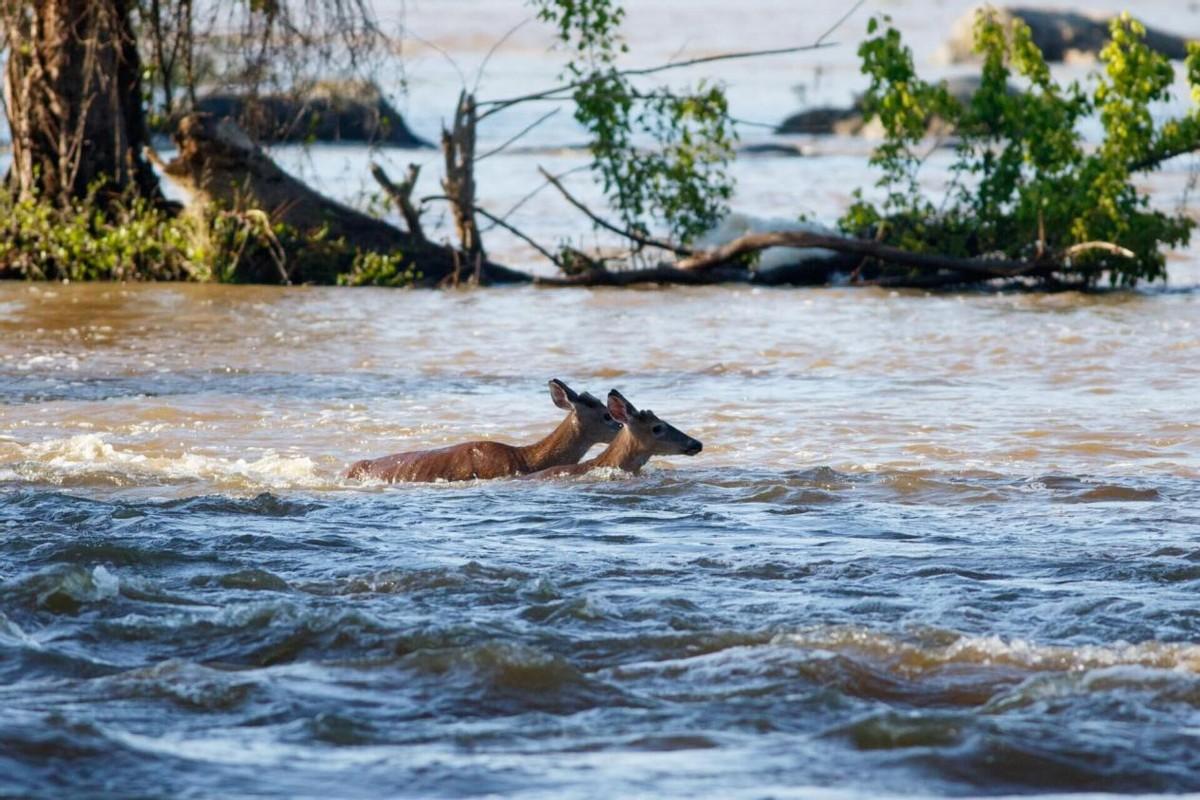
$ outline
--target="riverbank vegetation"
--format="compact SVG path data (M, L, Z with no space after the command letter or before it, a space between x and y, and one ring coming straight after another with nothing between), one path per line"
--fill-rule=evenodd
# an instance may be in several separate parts
M398 183L376 166L372 172L405 223L398 226L330 200L280 169L234 119L203 112L196 87L236 84L271 98L272 125L279 127L284 89L311 96L325 69L364 69L387 44L366 0L322 0L302 6L229 0L229 11L243 25L238 35L203 35L191 0L49 0L38 4L4 4L6 110L14 144L9 180L0 195L0 277L83 280L180 280L437 286L522 281L553 285L627 285L635 283L822 283L842 273L855 283L893 286L948 286L1000 280L1039 286L1129 285L1165 277L1165 252L1189 242L1193 219L1153 208L1138 179L1172 157L1200 148L1200 47L1190 45L1183 66L1194 98L1191 112L1171 120L1155 115L1175 83L1175 66L1147 45L1145 28L1125 14L1112 20L1098 71L1089 82L1057 82L1023 20L985 8L975 19L974 49L981 62L978 88L965 99L917 76L911 51L885 17L872 19L859 54L869 86L860 108L884 133L871 158L880 182L861 191L834 226L752 233L706 251L695 244L728 213L737 130L718 81L682 87L656 83L659 74L685 66L820 48L842 20L816 41L784 50L732 52L637 69L624 69L623 8L618 0L529 0L537 17L556 31L568 61L556 84L520 97L480 99L465 85L439 143L444 157L441 195L415 199L416 168ZM608 209L590 209L548 171L542 176L587 227L600 227L626 244L622 249L591 252L536 240L477 201L476 162L516 143L553 111L489 154L476 153L477 131L493 115L527 103L566 105L587 135L591 171L604 190ZM556 267L558 276L535 278L490 260L478 218L524 239ZM940 146L953 147L952 181L935 197L921 190L922 167ZM457 241L435 243L422 228L422 216L437 204L448 205ZM758 270L759 253L776 246L820 249L784 270ZM172 131L178 156L165 164L152 148L148 122ZM164 199L160 174L189 198L185 206ZM1101 140L1088 142L1081 131L1088 120L1099 120Z

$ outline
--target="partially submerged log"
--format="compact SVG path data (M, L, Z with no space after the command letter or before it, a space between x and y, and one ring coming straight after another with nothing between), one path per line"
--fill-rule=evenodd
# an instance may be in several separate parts
M613 271L598 268L580 274L553 279L537 278L535 284L551 286L625 286L648 283L694 285L745 283L760 285L811 285L831 282L839 274L858 284L902 288L937 288L969 285L999 280L1014 282L1030 277L1052 282L1057 274L1069 267L1071 261L1084 253L1099 252L1119 258L1132 258L1134 253L1107 242L1086 242L1030 260L1002 258L955 257L940 254L912 252L870 240L823 233L793 230L749 233L724 245L656 267ZM776 247L829 250L829 255L803 257L787 268L759 271L746 263L745 257Z
M1067 10L1051 10L1022 7L1004 7L997 10L999 20L1007 27L1013 19L1020 19L1030 27L1033 43L1041 50L1046 62L1061 62L1077 58L1095 58L1110 39L1109 24L1114 15L1108 14L1087 15ZM974 50L974 27L979 7L968 11L954 23L949 38L943 47L942 56L952 64L979 60ZM1146 45L1171 59L1186 58L1188 39L1162 30L1146 27Z
M420 273L417 285L436 285L453 280L465 266L454 249L427 241L422 235L407 232L325 197L280 168L229 119L196 114L182 118L175 135L179 155L161 169L190 196L189 210L206 215L216 210L261 211L273 225L281 224L309 239L327 243L343 243L340 249L323 248L314 254L301 247L287 254L287 278L293 282L331 283L348 268L356 252L367 251L384 254L399 254ZM480 276L482 283L527 282L530 276L484 261ZM246 280L278 281L274 264L246 276Z
M207 95L197 101L195 112L233 118L255 141L266 143L293 142L358 142L408 148L427 148L433 145L414 134L407 126L402 115L385 99L376 85L362 81L323 81L303 92L268 94L221 92Z

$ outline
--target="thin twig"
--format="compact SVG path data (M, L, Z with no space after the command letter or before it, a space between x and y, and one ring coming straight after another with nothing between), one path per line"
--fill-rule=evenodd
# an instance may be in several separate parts
M650 67L621 70L604 75L614 74L621 77L642 76L714 62L800 53L834 46L831 42L798 46L734 52L694 58L683 61L666 63ZM478 116L481 121L491 115L519 103L535 100L556 99L554 95L586 86L595 81L596 77L589 77L581 80L520 96L490 101L480 101L478 105L489 109Z
M492 58L505 43L523 27L532 21L532 17L527 17L513 26L491 46L476 71L475 79L472 90L472 94L477 93L486 68Z
M533 239L502 219L476 205L475 212L489 220L496 226L501 227L531 246L561 270L565 270L563 262L556 256Z
M865 0L858 0L851 8L828 29L822 35L816 39L815 44L821 44L831 35L837 30L864 5Z
M501 152L516 142L546 121L558 113L561 109L555 108L545 114L497 147L480 155L475 158L476 163Z
M506 221L517 211L538 194L551 185L549 181L544 181L518 200L505 212L500 217ZM584 164L560 173L556 176L559 180L576 173L588 170L591 168L589 164ZM440 199L435 197L429 198L422 198L422 202L433 199Z
M627 228L623 228L612 223L597 215L581 201L576 198L563 186L561 182L539 165L539 171L563 196L570 203L591 219L599 226L610 231L642 245L664 250L683 256L689 256L694 254L693 250L682 245L649 237Z
M432 49L443 57L455 71L459 78L461 86L465 89L467 81L464 73L455 59L443 48L435 43L409 31L407 34L420 43Z

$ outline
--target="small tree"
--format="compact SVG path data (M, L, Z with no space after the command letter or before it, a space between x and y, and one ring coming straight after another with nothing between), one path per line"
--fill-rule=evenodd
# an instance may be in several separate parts
M574 103L574 117L589 132L592 167L620 218L630 229L647 234L653 222L663 224L676 240L686 243L709 228L725 213L735 184L727 169L737 139L722 86L700 82L694 89L679 90L664 86L645 89L636 85L637 73L619 70L618 57L629 50L619 32L625 11L615 0L533 0L540 19L556 26L560 41L573 56L563 73Z
M876 204L859 197L840 223L845 231L911 251L970 257L995 253L1049 267L1042 276L1094 283L1106 272L1115 285L1166 277L1163 249L1187 244L1194 223L1188 216L1157 211L1133 182L1139 173L1155 168L1165 159L1200 147L1200 112L1156 124L1150 105L1169 99L1174 72L1170 62L1144 44L1145 28L1126 14L1111 22L1112 39L1099 56L1104 68L1089 87L1073 82L1064 86L1054 81L1025 24L1017 19L1006 29L992 10L982 10L975 25L975 48L983 59L980 88L966 104L953 99L944 87L917 78L911 51L885 19L872 19L859 53L871 83L864 100L866 113L880 120L886 135L870 160L880 171L884 199ZM958 138L952 181L940 205L923 195L916 182L925 158L918 152L932 116L951 124ZM1080 131L1081 122L1097 114L1105 134L1098 148L1087 145ZM1200 46L1190 45L1187 69L1194 96L1200 102ZM1017 92L1008 83L1014 77L1024 82ZM1084 246L1095 241L1120 247Z

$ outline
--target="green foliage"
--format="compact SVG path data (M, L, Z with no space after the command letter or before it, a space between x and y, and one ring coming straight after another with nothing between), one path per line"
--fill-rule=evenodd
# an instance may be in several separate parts
M197 258L192 227L188 224L139 199L114 207L105 215L89 200L79 201L66 209L59 209L34 197L18 198L8 191L0 191L0 276L11 278L62 280L200 280L209 277L207 267Z
M618 0L532 0L541 19L555 26L562 43L573 54L564 75L573 93L575 116L591 136L592 168L598 176L611 203L627 227L645 233L655 221L664 224L675 238L686 242L711 227L726 211L734 186L727 169L736 139L722 87L702 83L682 93L663 87L647 91L639 88L630 75L623 74L616 64L619 56L628 51L619 31L625 13Z
M1090 250L1074 257L1062 273L1071 279L1095 282L1106 271L1114 284L1132 285L1140 279L1165 278L1164 248L1187 244L1193 223L1189 218L1156 211L1133 183L1137 172L1154 168L1163 158L1200 147L1200 113L1194 111L1183 119L1155 123L1150 106L1168 99L1174 73L1169 61L1146 46L1143 26L1125 14L1111 22L1111 41L1100 54L1104 70L1090 86L1056 84L1026 25L1018 19L1006 28L992 10L984 9L976 19L975 48L982 57L981 86L966 104L951 97L943 86L927 83L916 77L911 52L885 18L870 20L868 40L859 49L864 71L871 81L864 103L867 114L878 118L886 136L870 160L880 172L884 198L878 205L864 200L860 192L841 223L843 230L915 251L967 256L1001 253L1011 258L1033 260L1065 252L1071 245L1097 241L1116 243L1134 253L1132 259L1104 250ZM952 182L940 207L918 190L922 143L935 117L954 128L958 137ZM1200 103L1200 47L1192 46L1186 66L1194 97ZM1089 146L1080 133L1081 123L1096 115L1105 134L1099 147ZM1021 92L1009 86L1013 78L1021 83Z
M398 253L382 254L359 250L341 239L331 239L324 230L305 232L271 221L261 212L214 211L204 220L175 215L142 199L110 205L106 212L90 197L62 210L35 197L17 198L11 192L0 191L0 278L83 281L92 280L138 281L143 280L177 280L255 283L309 282L323 284L409 286L421 276Z
M411 262L407 262L400 252L387 254L365 251L356 254L350 271L339 275L337 281L340 286L378 286L401 287L410 286L422 276Z

